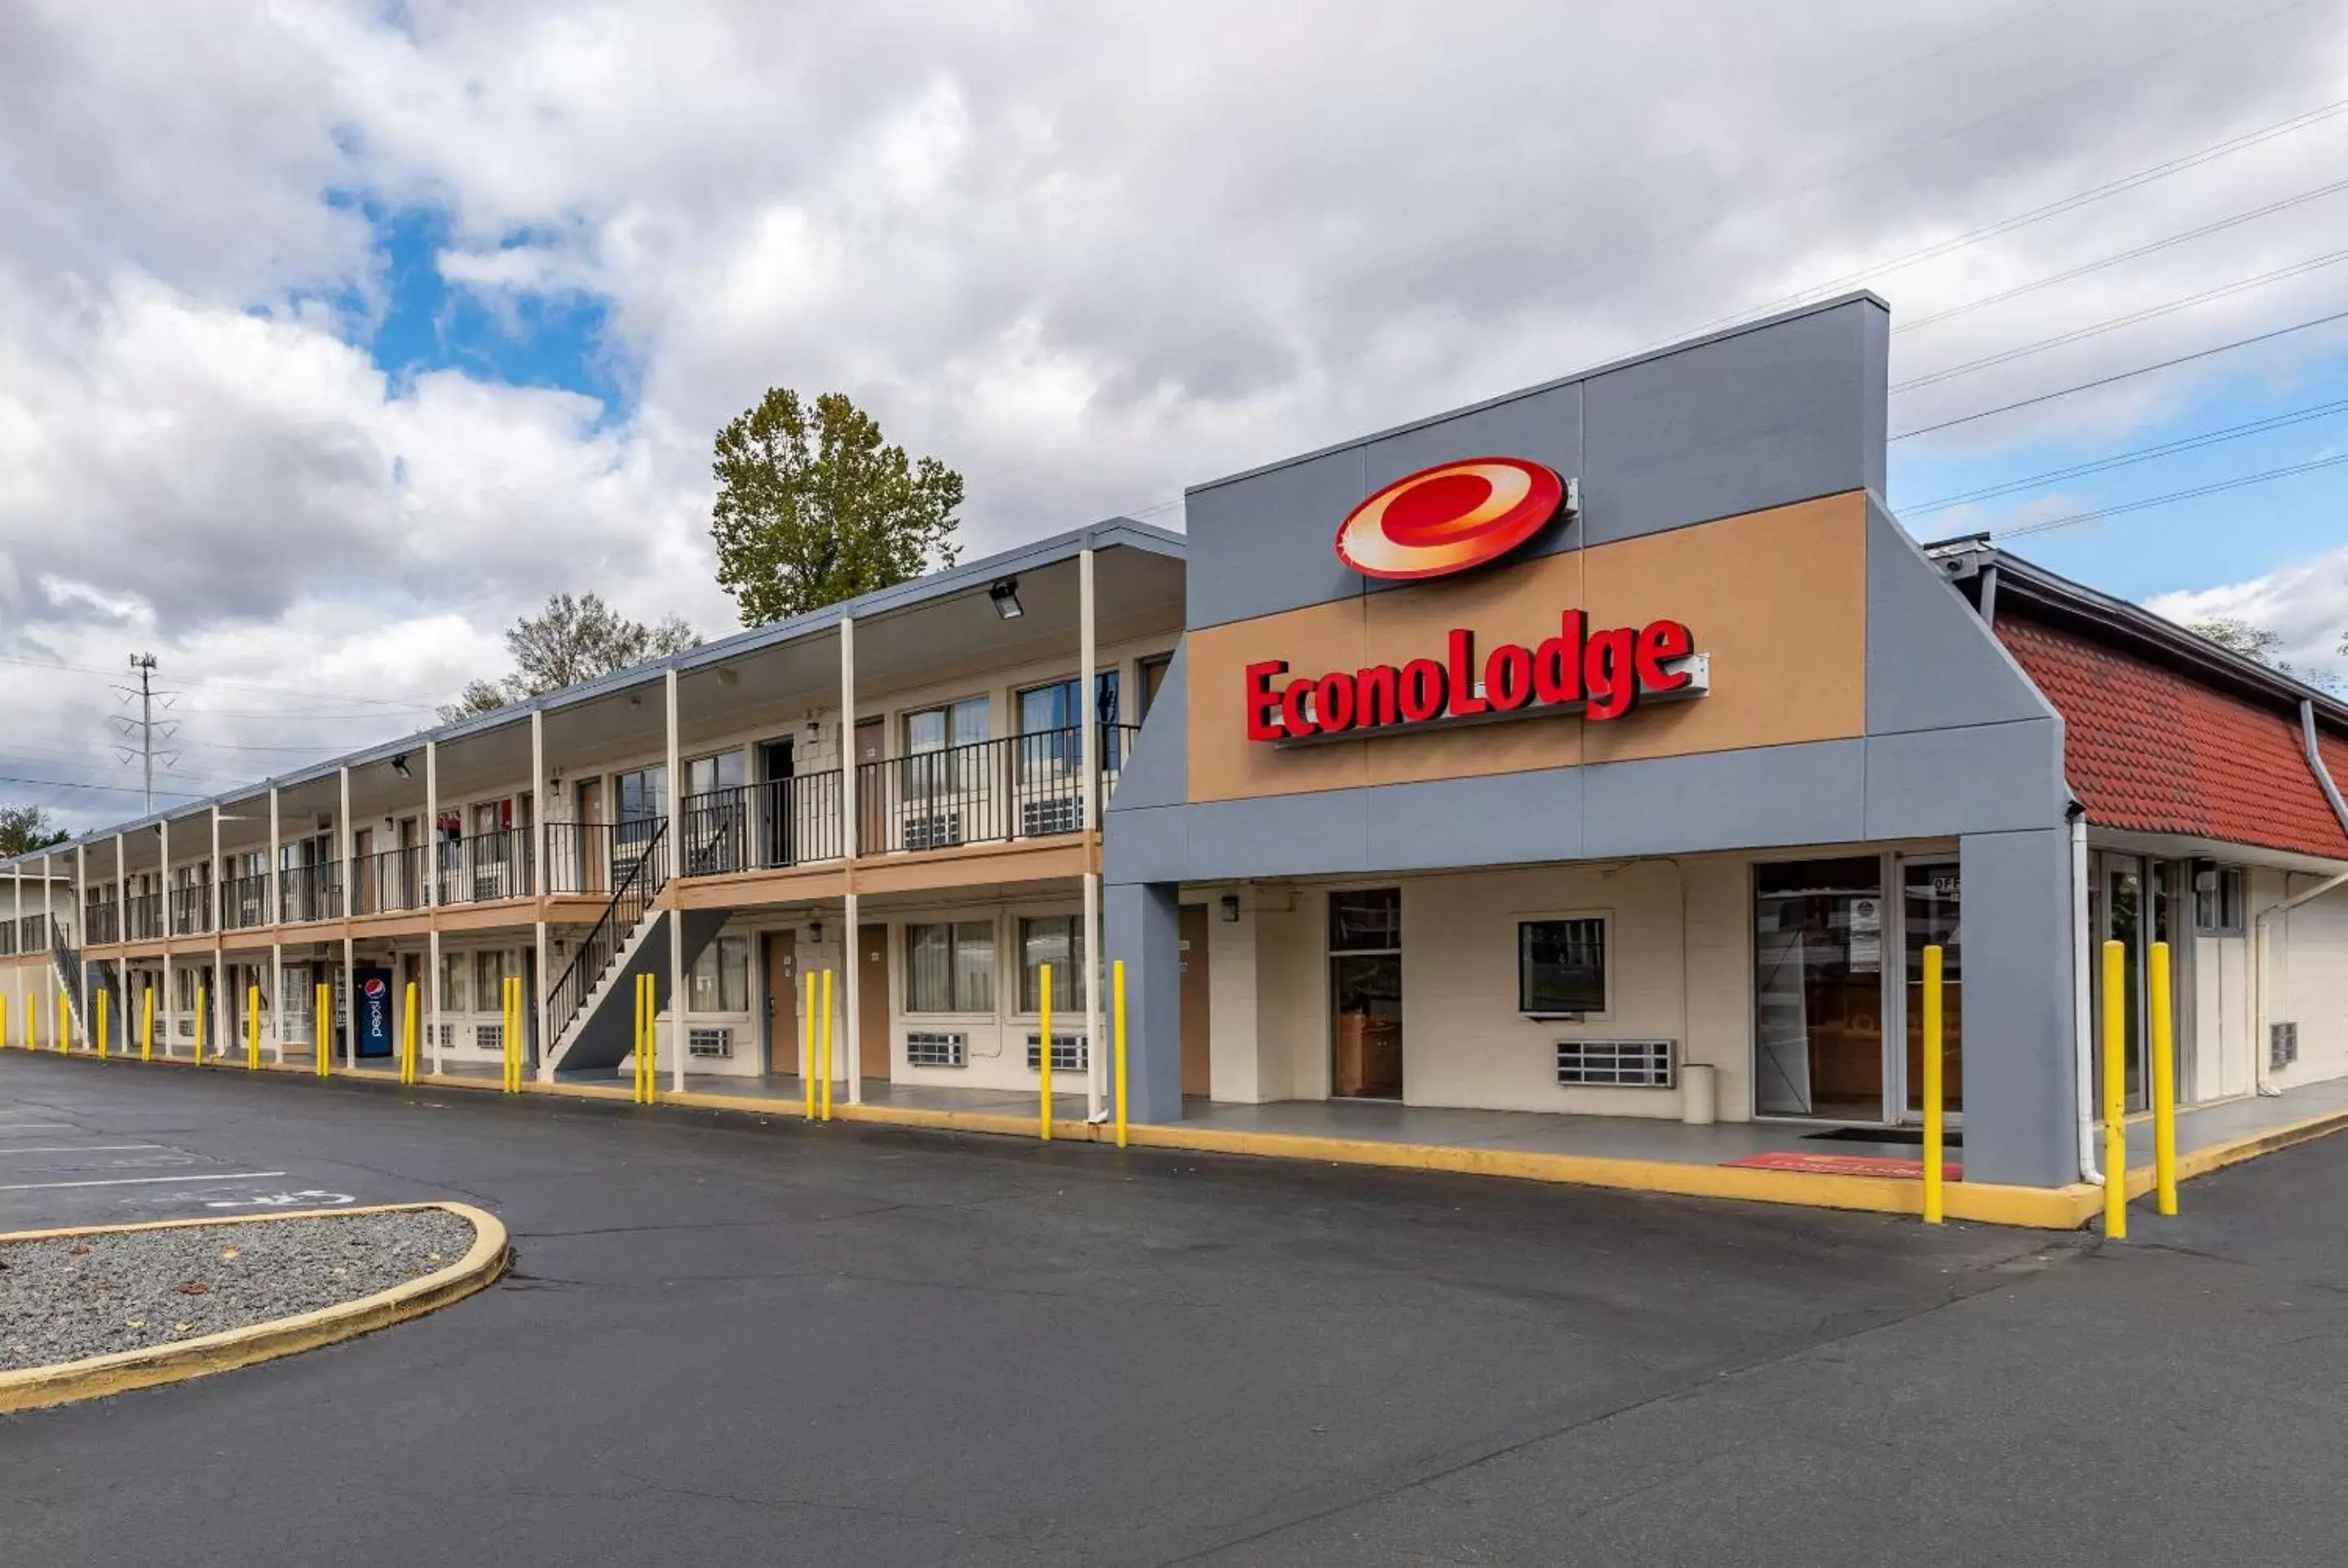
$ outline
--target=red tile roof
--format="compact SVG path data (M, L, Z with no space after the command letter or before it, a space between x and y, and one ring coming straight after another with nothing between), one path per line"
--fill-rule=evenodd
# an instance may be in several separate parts
M2070 786L2096 825L2128 830L2187 835L2347 860L2348 839L2306 763L2299 723L2279 708L2259 706L2080 633L2017 614L2000 614L1996 629L2001 640L2065 720L2065 773ZM2327 735L2320 743L2333 779L2348 778L2348 743Z

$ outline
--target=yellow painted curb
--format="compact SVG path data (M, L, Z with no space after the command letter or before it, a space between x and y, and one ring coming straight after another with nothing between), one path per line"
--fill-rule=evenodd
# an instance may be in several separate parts
M327 1209L0 1234L0 1243L180 1228L436 1209L459 1214L474 1226L475 1241L462 1259L434 1273L337 1306L169 1344L0 1374L0 1413L38 1409L199 1378L294 1354L358 1336L430 1312L484 1288L503 1275L510 1261L510 1235L500 1221L484 1210L460 1203L428 1203Z
M1913 1180L1558 1153L1136 1122L1128 1129L1131 1146L1480 1175L1620 1190L1855 1211L1921 1214L1921 1184ZM2044 1189L1962 1181L1943 1188L1949 1217L2029 1228L2078 1229L2101 1212L2104 1189L2082 1182ZM1035 1139L1039 1122L1030 1114L837 1103L834 1121ZM2348 1110L2329 1112L2178 1155L2178 1178L2184 1181L2348 1128ZM661 1091L659 1104L806 1120L803 1102L701 1091ZM633 1098L616 1086L529 1081L525 1091L550 1096L604 1100ZM1107 1124L1072 1119L1055 1121L1055 1138L1069 1142L1114 1143L1114 1129ZM426 1075L421 1084L498 1093L494 1081ZM2127 1186L2131 1199L2149 1194L2155 1176L2148 1163L2129 1169ZM335 1076L383 1081L389 1075L338 1072ZM308 1066L288 1066L282 1071L311 1075Z

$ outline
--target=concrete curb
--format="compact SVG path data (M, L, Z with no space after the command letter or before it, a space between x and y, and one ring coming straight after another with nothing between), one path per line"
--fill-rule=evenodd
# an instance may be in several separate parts
M1923 1194L1919 1181L1448 1145L1137 1123L1128 1126L1129 1146L1476 1175L1743 1202L1921 1215ZM2026 1228L2076 1230L2101 1214L2104 1189L2083 1182L2044 1189L1958 1181L1943 1188L1948 1217ZM997 1112L834 1103L833 1121L1035 1140L1037 1118ZM2348 1111L2339 1111L2179 1154L2178 1177L2181 1182L2348 1128ZM802 1101L663 1090L658 1104L806 1121ZM607 1102L633 1099L628 1090L593 1084L524 1082L524 1094ZM1056 1120L1056 1141L1113 1144L1115 1130L1107 1124ZM416 1086L500 1093L495 1080L425 1075ZM2149 1194L2155 1180L2148 1163L2130 1168L2127 1185L2131 1199ZM387 1074L337 1071L334 1078L399 1087ZM310 1067L263 1063L260 1070L313 1076ZM221 1062L207 1070L244 1071L240 1063ZM170 1065L192 1069L193 1061L172 1058Z
M170 1344L0 1374L0 1413L35 1410L195 1378L292 1355L374 1331L451 1304L494 1283L510 1265L510 1237L500 1221L484 1210L459 1203L426 1203L327 1209L0 1234L0 1243L143 1231L436 1209L459 1214L474 1226L475 1241L463 1258L430 1275L339 1305Z

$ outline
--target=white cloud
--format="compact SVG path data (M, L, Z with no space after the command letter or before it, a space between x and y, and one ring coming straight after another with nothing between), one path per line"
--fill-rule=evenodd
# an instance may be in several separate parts
M204 5L28 0L0 12L0 651L115 668L136 634L183 672L425 702L502 663L498 629L552 589L596 586L640 616L682 610L713 631L731 620L705 555L709 434L770 384L850 391L915 451L942 455L968 475L971 550L1179 497L1182 484L1571 369L2021 211L2339 96L2343 30L2322 7L2240 15L2190 0L1734 5L1201 2L1185 6L702 4L310 0ZM569 394L501 386L456 370L389 380L354 343L388 303L360 202L446 210L440 273L512 324L533 297L594 298L633 389L623 417ZM1942 309L2338 178L2348 116L1880 280L1903 314ZM2339 198L1902 336L1894 375L1926 372L2318 253L2338 226ZM2319 273L1903 397L1894 422L1913 425L2314 313L2340 280ZM1950 451L2066 434L2095 441L2175 411L2206 377L2153 379L1942 437ZM63 757L93 753L91 693L63 679L6 682L0 717ZM255 745L366 727L259 719L209 737ZM2244 362L2287 381L2311 343ZM235 772L267 754L215 752Z

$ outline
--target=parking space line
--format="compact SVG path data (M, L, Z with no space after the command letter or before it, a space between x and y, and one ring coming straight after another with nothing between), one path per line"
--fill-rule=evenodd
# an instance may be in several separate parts
M285 1176L290 1173L284 1171L263 1171L263 1172L173 1175L139 1178L123 1178L0 1185L0 1193L70 1188L105 1187L131 1184L158 1184L242 1180Z
M77 1153L159 1150L173 1147L163 1143L143 1143L118 1145L50 1146L0 1146L0 1156L21 1154L57 1153Z

